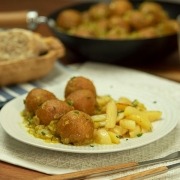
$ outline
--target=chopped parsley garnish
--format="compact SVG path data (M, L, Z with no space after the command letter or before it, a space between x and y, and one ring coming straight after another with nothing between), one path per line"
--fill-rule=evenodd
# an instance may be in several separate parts
M70 100L68 100L66 101L68 105L73 106L74 102Z
M41 134L44 136L45 136L45 134L42 130Z
M120 139L121 138L123 137L120 135L116 135L116 137Z
M139 103L138 100L134 100L132 103L133 108L134 107L137 107Z
M144 133L141 133L137 134L137 137L141 137L143 134Z

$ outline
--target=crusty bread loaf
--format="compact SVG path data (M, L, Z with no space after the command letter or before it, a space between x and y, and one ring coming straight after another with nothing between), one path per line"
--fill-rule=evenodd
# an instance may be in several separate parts
M35 80L40 78L44 76L49 73L53 69L54 63L58 58L63 57L65 53L65 49L62 43L57 38L53 37L43 37L36 33L22 29L13 29L6 32L0 32L0 86L26 82L31 80Z
M5 60L19 60L37 57L38 56L42 53L47 52L48 48L46 44L42 39L40 35L24 29L20 29L14 28L16 29L11 29L9 30L0 32L0 61Z

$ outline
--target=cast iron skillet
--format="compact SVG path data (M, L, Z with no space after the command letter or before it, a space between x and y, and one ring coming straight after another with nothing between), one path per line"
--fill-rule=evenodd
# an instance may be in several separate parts
M110 63L120 64L124 65L129 64L147 64L161 60L172 53L177 49L177 34L161 37L149 39L133 40L107 40L91 39L79 37L68 35L61 31L55 26L50 25L53 33L57 36L79 61L84 61L88 60L92 61ZM180 11L180 4L156 1L161 4L166 11L168 12L170 17L176 19ZM55 12L49 15L49 19L53 19L56 20L58 14L65 9L71 8L83 11L89 8L94 3L90 2L86 3L81 3L74 5L59 9ZM144 0L133 0L132 3L136 7Z
M91 61L109 63L124 65L129 65L144 64L142 65L151 64L154 62L159 62L172 53L176 50L178 45L177 40L177 34L161 37L149 39L127 40L110 40L90 39L81 37L77 37L69 35L59 30L55 23L59 13L64 10L70 8L76 9L82 11L87 10L89 7L98 2L87 2L83 1L83 2L73 5L61 8L57 10L51 14L47 17L42 16L34 19L31 23L31 29L36 28L39 23L46 23L52 31L56 37L60 39L64 44L67 49L72 54L74 58L80 62L89 60ZM13 13L10 15L3 15L2 17L0 12L0 27L3 27L3 25L11 24L12 28L13 26L17 27L27 23L26 18L27 11L23 11L17 15ZM168 13L170 17L176 19L180 11L180 4L160 1L157 0L157 2L163 6L163 7ZM130 0L136 8L144 0Z

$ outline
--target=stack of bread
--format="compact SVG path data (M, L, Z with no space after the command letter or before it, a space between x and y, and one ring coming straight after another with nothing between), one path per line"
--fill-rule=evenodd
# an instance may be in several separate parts
M54 37L44 37L37 33L28 30L15 28L4 31L0 31L0 86L26 82L29 81L38 79L48 74L52 69L56 60L59 58L64 56L65 52L64 46L59 40Z

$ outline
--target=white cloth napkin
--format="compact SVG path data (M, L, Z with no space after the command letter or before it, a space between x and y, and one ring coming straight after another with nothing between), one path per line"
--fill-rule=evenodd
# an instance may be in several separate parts
M59 174L90 168L105 166L107 165L134 161L138 162L158 158L163 157L173 152L180 150L180 116L178 116L179 122L176 128L166 136L156 141L145 146L134 149L111 153L99 154L77 154L47 150L24 144L12 138L5 133L5 132L0 125L0 160L13 164L31 169L48 174ZM166 96L170 97L180 105L180 84L138 71L118 66L109 65L97 63L86 63L81 65L71 66L70 68L62 67L51 77L44 79L43 83L49 86L49 85L58 84L59 80L66 79L77 74L91 78L95 84L101 80L109 82L113 79L122 84L126 83L144 87L148 90L150 87L156 94L160 93ZM174 169L165 174L160 175L148 179L157 180L178 180L180 176L180 169ZM129 174L133 172L138 172L149 168L151 167L145 167L140 169L107 176L99 179L111 179ZM162 165L168 165L176 162L180 162L180 159L175 161L152 166L155 167ZM73 71L73 74L69 73Z

